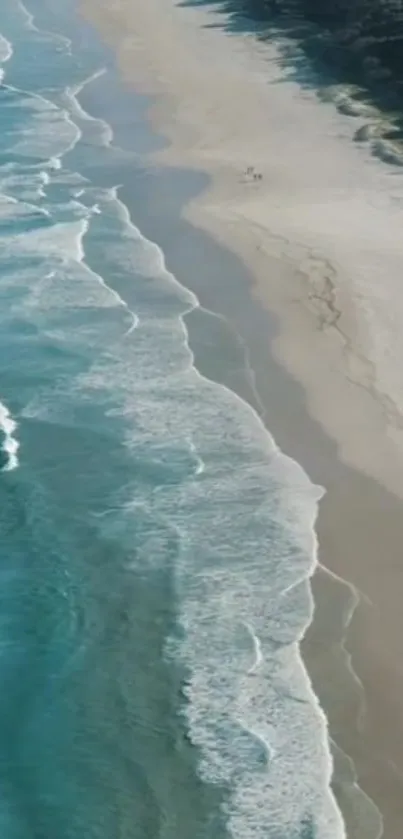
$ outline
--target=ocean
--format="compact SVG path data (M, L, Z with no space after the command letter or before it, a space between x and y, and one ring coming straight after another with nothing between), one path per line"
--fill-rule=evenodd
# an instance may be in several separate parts
M131 95L136 130L129 146L119 145L117 104L122 94L110 55L83 23L78 28L69 3L4 1L1 8L0 259L0 626L0 822L3 839L109 839L253 837L259 839L343 839L346 828L330 787L332 764L326 718L312 690L298 647L314 611L309 581L317 560L315 521L322 488L313 485L300 466L281 452L260 418L257 404L242 399L232 386L234 371L246 364L241 344L230 336L224 319L202 308L194 292L180 283L170 269L169 236L166 252L142 232L147 190L157 193L165 175L147 169L147 150L164 141L152 135L144 119L144 97ZM157 226L174 225L161 208ZM192 329L198 346L197 363L192 348Z

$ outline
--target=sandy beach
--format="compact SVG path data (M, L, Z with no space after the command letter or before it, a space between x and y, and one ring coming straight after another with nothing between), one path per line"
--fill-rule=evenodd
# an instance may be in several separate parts
M370 149L353 143L354 132L369 116L350 118L339 114L332 103L324 104L281 70L275 45L259 44L252 35L226 33L222 14L214 7L153 0L114 0L105 11L94 0L83 0L83 12L117 52L122 77L137 90L157 97L148 117L169 143L152 157L154 164L188 168L208 173L211 186L186 206L186 219L236 253L245 267L245 283L253 298L253 312L264 312L264 322L235 303L222 308L246 343L262 414L281 449L304 466L312 480L326 488L317 524L320 566L313 580L316 615L302 647L315 690L327 714L335 761L334 789L345 816L349 839L377 839L380 825L368 824L367 795L382 812L385 839L399 839L403 829L403 721L401 711L403 681L400 646L403 624L401 611L403 522L403 390L399 367L403 338L400 326L403 298L399 285L402 260L403 180L398 170L374 160ZM196 289L200 301L214 310L214 288ZM353 796L355 779L366 796Z

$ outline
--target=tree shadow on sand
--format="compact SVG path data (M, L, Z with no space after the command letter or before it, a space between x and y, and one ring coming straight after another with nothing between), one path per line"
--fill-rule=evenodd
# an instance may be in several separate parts
M348 89L350 98L357 106L370 104L393 117L393 127L383 136L387 140L403 141L403 0L179 0L178 5L185 7L205 6L215 10L215 21L208 26L221 28L231 34L238 33L253 34L261 42L274 41L278 48L279 77L276 83L292 78L303 88L315 91L326 99L331 86L342 85ZM354 109L343 100L335 104L346 113L354 114Z

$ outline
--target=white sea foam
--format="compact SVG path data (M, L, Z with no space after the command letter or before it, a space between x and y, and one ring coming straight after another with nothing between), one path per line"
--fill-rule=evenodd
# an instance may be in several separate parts
M13 249L42 257L47 269L24 304L57 310L64 306L101 305L113 294L117 303L132 311L131 299L136 300L135 341L116 341L108 347L109 364L105 359L105 335L96 335L100 351L90 370L75 379L74 397L93 400L94 392L114 394L107 413L128 419L126 445L137 456L145 449L147 460L169 474L180 450L194 466L185 482L164 479L149 498L150 510L177 533L180 547L175 574L181 608L182 641L172 639L170 649L186 663L188 674L186 717L190 737L202 752L200 771L207 781L230 784L227 819L233 836L268 837L275 828L287 834L308 817L314 820L320 839L343 836L342 822L329 788L332 766L328 748L326 722L310 687L297 647L313 612L308 581L316 562L315 518L321 490L313 486L301 468L280 452L255 411L227 388L204 379L195 368L182 315L199 305L195 295L180 285L166 265L163 252L134 225L116 190L99 191L98 202L101 212L15 237ZM23 415L51 420L59 414L65 423L72 392L42 392L28 405ZM90 230L97 243L97 253L107 278L110 272L126 283L127 294L118 293L84 264L83 238ZM157 540L145 548L140 561L165 562L164 543ZM78 202L71 202L71 212L78 211Z
M62 100L69 111L73 119L78 123L82 120L86 125L88 131L88 123L95 129L91 136L91 141L106 147L110 146L113 141L113 131L110 125L106 121L92 116L83 109L78 97L82 90L88 85L100 78L107 72L106 68L101 68L73 87L67 87L63 95Z
M175 288L181 300L186 301L190 310L199 306L199 302L195 294L180 284L174 275L167 268L165 261L165 255L159 246L145 237L132 221L128 208L118 197L120 186L118 185L105 192L106 198L113 202L117 213L126 231L126 236L130 242L139 244L135 251L135 263L137 271L145 277L160 277Z
M167 649L184 660L188 673L186 714L190 737L202 752L200 771L207 782L227 783L231 790L227 815L233 837L286 835L311 821L321 839L344 837L343 823L329 787L332 769L325 716L318 705L302 663L298 645L313 614L308 579L317 562L314 526L321 489L313 486L301 468L279 450L255 411L227 388L204 379L195 369L182 314L199 305L196 296L182 287L166 266L164 255L157 245L144 238L114 190L106 193L94 229L107 269L113 263L120 276L127 275L127 295L133 283L140 317L135 343L114 347L112 368L97 363L76 382L81 393L89 394L111 388L119 402L116 413L128 419L127 446L136 453L146 447L147 459L170 471L169 451L186 450L197 463L191 477L180 485L167 479L153 492L152 511L180 533L180 551L175 571L181 614L181 640L171 639ZM152 562L164 561L164 552L153 546Z
M8 61L11 57L13 53L12 45L4 36L0 34L0 63L2 64Z
M38 180L39 178L38 194L39 198L46 198L46 191L45 187L50 184L50 177L48 172L44 170L39 173Z
M8 409L4 404L0 402L0 434L4 437L1 447L3 453L7 456L7 460L5 464L2 468L2 472L14 471L19 465L18 457L19 443L16 437L17 423L12 417Z
M93 207L89 209L76 201L70 201L63 210L82 216L72 220L53 224L44 228L32 228L10 236L4 241L3 255L19 257L24 254L43 259L44 271L42 277L37 278L28 291L24 303L25 311L32 308L46 310L69 306L80 308L87 306L109 307L114 306L122 307L128 313L129 321L124 333L127 337L137 326L138 318L114 288L108 285L101 275L91 270L85 262L85 251L83 242L89 228L91 217L95 211ZM20 203L7 196L3 196L0 206L0 216L16 218L20 215L25 216L29 209L46 214L47 210ZM104 294L100 295L98 288L104 289Z
M44 272L36 275L22 304L30 316L46 315L47 335L51 332L53 311L58 315L54 334L60 335L60 312L69 306L71 340L76 348L78 337L71 325L74 313L84 306L123 306L131 316L131 326L105 347L106 335L97 331L95 362L68 387L63 382L41 390L23 412L26 416L67 418L71 398L88 400L108 394L105 412L128 420L125 442L130 456L144 458L161 472L161 486L154 486L145 501L157 519L165 522L179 545L174 575L180 607L181 639L171 638L170 651L182 659L188 672L186 716L190 739L200 747L202 776L209 782L229 783L228 824L234 838L266 839L277 834L290 835L303 823L314 823L318 839L339 839L344 828L329 787L332 768L325 719L313 694L297 647L313 612L308 580L316 564L315 518L321 490L313 486L301 468L279 450L255 411L227 388L205 379L195 368L183 315L198 306L198 298L179 283L166 264L162 250L143 236L118 196L118 187L98 198L99 214L77 203L57 209L73 217L44 228L25 231L6 241L6 254L41 258ZM72 90L68 109L59 109L44 99L24 95L20 103L31 111L31 126L17 152L55 160L60 169L60 155L71 146L57 136L57 127L70 131L72 108L78 120L88 120ZM165 541L156 535L133 562L166 562ZM85 264L84 236L96 236L98 258L103 267L102 277ZM189 466L186 480L174 473L178 451ZM109 276L119 278L119 294L114 288ZM7 439L15 442L15 423ZM76 128L71 143L81 138Z
M13 53L12 45L5 37L0 34L0 64L6 63L11 57ZM0 66L0 85L2 84L5 76L5 70Z
M55 162L74 147L80 138L81 133L77 125L71 120L67 111L59 108L48 99L35 93L28 93L12 86L6 86L7 89L13 92L20 108L24 114L24 127L19 126L15 135L10 134L10 150L21 156L39 157L45 160L51 160L57 169L61 167ZM2 107L6 110L8 106L6 102Z
M262 648L261 642L260 640L249 623L245 623L246 628L251 637L253 648L254 659L252 664L248 671L249 674L255 672L259 668L263 661Z
M226 388L205 380L194 368L182 315L199 305L196 296L178 283L158 246L143 237L115 190L105 191L88 210L77 201L57 210L73 217L70 221L56 221L50 227L18 232L6 245L10 253L42 258L44 269L23 302L28 314L56 312L68 305L73 312L83 306L117 305L126 307L132 318L126 337L137 326L135 341L118 342L108 349L113 361L109 369L104 358L76 381L77 388L90 398L95 388L117 394L116 413L131 420L126 442L130 452L143 445L161 469L170 469L169 449L184 450L195 465L185 486L170 482L153 494L154 511L176 531L181 547L176 572L184 639L177 649L189 672L187 719L191 739L201 747L201 772L208 781L230 782L229 825L235 838L253 829L256 837L268 835L267 822L290 829L304 816L298 802L311 809L320 828L320 838L342 831L329 789L331 766L326 739L326 725L312 694L298 653L298 642L312 613L306 581L316 562L313 528L319 494L299 467L281 454L254 411ZM124 297L85 264L84 238L93 226L107 275L114 265L128 284ZM24 413L37 416L62 411L65 420L69 395L58 391L58 398L41 392ZM141 561L159 562L165 547L157 538L145 548ZM59 123L66 113L40 102L30 109ZM46 133L40 155L49 160L55 153ZM289 771L303 760L307 766L302 779ZM240 632L244 640L246 626L250 641L243 653L237 641ZM133 292L141 319L131 311ZM56 151L55 167L60 168L60 145ZM24 147L34 153L30 134ZM50 165L40 170L52 174Z
M42 171L18 174L16 171L2 178L0 184L0 189L3 194L7 194L17 200L33 205L37 202L46 197L46 187L49 182L49 177L46 171ZM0 176L1 174L1 166L0 168ZM39 210L43 208L35 208Z
M67 53L71 54L72 50L72 43L69 38L58 33L48 31L37 27L35 23L35 16L29 11L21 0L18 0L17 4L23 18L25 26L28 29L43 36L48 36L51 41L60 45Z
M195 471L195 475L197 476L201 475L204 471L205 465L198 453L194 442L190 439L188 442L189 450L194 457L196 462Z
M38 220L49 219L50 213L46 208L32 204L27 201L20 201L12 195L0 194L0 222L11 224L14 222L31 220L33 228ZM10 239L12 239L12 233L7 239L3 249L5 255L10 246Z
M42 201L46 196L46 187L58 177L62 186L87 182L82 176L62 172L61 155L72 148L81 135L65 109L61 109L44 97L26 92L14 87L8 87L10 108L23 110L25 139L21 140L21 128L14 134L12 117L15 111L10 112L8 132L3 133L2 143L19 156L23 155L43 157L43 163L34 164L8 161L1 169L6 174L2 182L3 190L11 193L3 195L0 204L1 215L8 220L27 218L31 212L33 220L31 229L25 227L20 233L17 225L14 233L4 240L3 253L19 257L23 254L42 257L44 264L43 276L32 283L25 304L26 312L31 306L55 307L56 303L66 305L68 299L74 300L74 291L62 282L64 278L81 280L82 299L80 305L119 305L127 310L130 318L127 334L131 333L137 322L136 315L131 312L115 290L109 287L102 277L89 269L84 262L83 239L87 232L91 216L99 212L96 202L89 208L77 201L68 201L63 205L59 205L52 210L56 217L52 225L39 230L33 221L38 214L50 216ZM106 293L103 298L95 292L96 284L104 288ZM35 201L41 200L41 208L36 205ZM76 191L80 196L84 190L80 189Z
M49 160L49 166L51 170L57 171L61 169L62 168L62 164L60 158L61 157L51 157Z

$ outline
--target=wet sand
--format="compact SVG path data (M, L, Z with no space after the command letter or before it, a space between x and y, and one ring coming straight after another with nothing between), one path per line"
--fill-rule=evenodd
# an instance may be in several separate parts
M250 44L235 49L234 78L211 88L206 80L227 70L220 44L227 36L217 30L197 30L205 10L177 10L170 0L162 11L161 0L152 0L146 5L121 0L102 13L94 0L85 0L85 13L117 49L123 76L138 89L159 95L149 117L172 143L152 157L158 165L185 166L205 171L212 179L210 188L187 204L184 225L190 222L211 234L242 258L244 285L210 270L186 281L184 274L189 265L189 230L171 246L171 267L197 294L203 305L226 316L245 342L256 387L253 395L280 447L303 465L312 479L328 490L320 506L318 529L321 565L313 581L316 609L315 618L302 647L315 690L328 716L331 739L336 743L334 787L347 821L349 837L371 839L378 831L373 818L368 826L365 798L354 794L353 776L382 812L386 839L399 839L403 829L403 720L400 709L403 686L400 646L403 624L400 605L403 589L402 549L403 541L403 470L400 449L400 422L392 398L379 397L368 340L368 325L359 310L356 295L348 280L349 260L334 265L335 242L326 253L327 233L318 229L318 247L315 251L315 224L304 237L289 220L280 233L275 231L275 215L284 216L285 204L279 201L279 182L282 193L299 191L282 159L282 146L268 142L266 115L253 127L252 119L266 103L260 91L254 104L245 77L258 64L249 64ZM193 60L180 35L195 37L192 26L212 59L208 73ZM236 85L237 97L228 107L229 81ZM273 103L280 109L280 84ZM358 149L354 150L347 161L352 167ZM248 100L249 121L241 109ZM352 757L354 769L342 755ZM187 19L181 31L181 13Z

